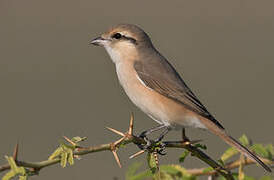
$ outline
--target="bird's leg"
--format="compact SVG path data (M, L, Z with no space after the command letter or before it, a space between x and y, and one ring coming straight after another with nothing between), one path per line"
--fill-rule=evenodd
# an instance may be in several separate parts
M165 128L158 138L154 141L156 142L160 142L164 137L171 129L170 127L166 126L165 127Z
M147 130L142 132L138 137L139 137L145 140L146 144L144 145L138 144L138 147L141 149L148 149L151 145L151 139L150 141L147 137L147 135L151 134L151 133L162 129L166 127L166 125L162 124L158 126Z
M185 128L183 128L182 131L182 138L183 142L190 142L189 138L187 137L185 132Z
M166 125L162 124L157 126L142 132L139 136L139 137L143 138L155 131L157 131L166 127Z
M170 127L166 126L165 128L160 135L155 141L155 143L159 143L164 137L171 129ZM160 148L158 150L157 148L157 153L161 155L166 155L165 148L165 144L161 143L159 144Z

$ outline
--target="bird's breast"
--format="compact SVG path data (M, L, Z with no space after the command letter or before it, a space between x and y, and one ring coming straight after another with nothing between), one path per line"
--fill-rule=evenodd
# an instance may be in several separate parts
M176 126L188 126L188 121L191 121L192 115L190 111L189 111L180 104L171 99L164 96L160 94L154 90L146 86L144 82L139 78L137 73L134 68L132 63L117 63L116 66L116 70L120 84L121 84L127 95L133 103L149 116L156 121L161 124Z

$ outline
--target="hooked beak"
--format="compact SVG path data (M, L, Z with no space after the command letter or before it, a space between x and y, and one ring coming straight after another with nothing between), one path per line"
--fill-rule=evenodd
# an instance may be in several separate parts
M89 43L97 46L103 46L104 44L104 43L108 40L101 37L98 37L94 39Z

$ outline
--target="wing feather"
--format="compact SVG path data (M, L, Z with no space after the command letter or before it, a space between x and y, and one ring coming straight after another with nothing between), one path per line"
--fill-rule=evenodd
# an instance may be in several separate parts
M161 63L156 64L154 63L143 63L139 61L135 61L134 67L139 77L144 83L145 85L159 93L169 98L170 98L183 105L187 108L208 119L212 121L222 129L224 129L222 125L211 115L205 107L194 94L181 78L175 70L166 60L162 60ZM157 65L157 72L155 69L155 65Z

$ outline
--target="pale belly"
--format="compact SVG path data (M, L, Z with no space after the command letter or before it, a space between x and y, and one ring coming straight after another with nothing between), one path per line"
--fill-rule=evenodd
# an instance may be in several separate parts
M115 66L120 83L131 101L145 113L154 120L160 124L165 124L166 126L170 126L176 128L181 127L185 127L206 128L200 121L198 117L191 111L190 111L180 104L171 99L164 96L160 94L146 86L139 78L133 67L130 66L130 64L119 64Z

